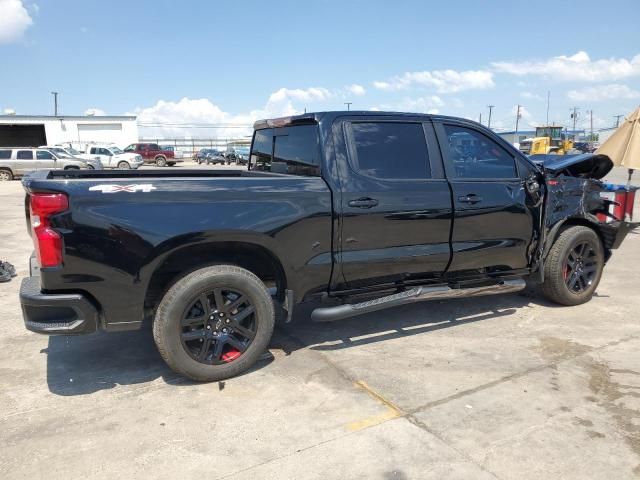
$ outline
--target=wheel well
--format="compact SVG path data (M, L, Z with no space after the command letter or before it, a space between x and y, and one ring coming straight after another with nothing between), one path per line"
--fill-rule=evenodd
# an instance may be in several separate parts
M157 160L160 159L165 159L166 161L166 157L163 155L155 155L157 156L153 159Z
M277 258L267 249L255 244L239 242L219 242L186 247L173 252L157 267L152 276L148 286L145 298L145 307L154 309L166 291L179 279L191 272L203 267L218 264L234 265L249 270L261 279L268 287L272 285L277 289L276 298L283 302L285 295L286 279L283 267Z
M563 231L573 226L583 226L592 229L597 234L601 241L604 249L605 257L606 261L610 255L610 247L598 225L584 218L569 218L556 230L552 240L552 242L548 242L545 253L545 259L551 247L555 242L561 233Z
M73 169L77 170L80 168L76 166L68 166L63 169L65 170L75 170Z

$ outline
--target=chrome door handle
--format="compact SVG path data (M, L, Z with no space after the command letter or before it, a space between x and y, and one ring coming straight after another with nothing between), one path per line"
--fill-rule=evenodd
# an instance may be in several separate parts
M364 208L366 209L374 207L378 205L379 204L378 200L369 198L360 198L358 199L349 201L348 204L350 207L359 208Z

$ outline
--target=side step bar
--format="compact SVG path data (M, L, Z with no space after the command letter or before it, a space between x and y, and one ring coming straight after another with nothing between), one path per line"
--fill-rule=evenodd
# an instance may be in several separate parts
M359 315L405 304L428 300L472 297L521 291L527 285L523 279L508 279L496 284L478 287L462 288L453 289L446 286L431 287L427 286L420 286L395 294L356 304L347 304L331 307L323 307L315 309L311 315L311 320L315 322L330 322L344 319Z

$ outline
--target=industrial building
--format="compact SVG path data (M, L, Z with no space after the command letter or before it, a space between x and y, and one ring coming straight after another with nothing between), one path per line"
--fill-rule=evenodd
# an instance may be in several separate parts
M102 143L112 143L122 147L138 141L138 129L136 116L42 116L20 115L0 115L0 147L9 146L33 146L63 144L81 145L95 142Z

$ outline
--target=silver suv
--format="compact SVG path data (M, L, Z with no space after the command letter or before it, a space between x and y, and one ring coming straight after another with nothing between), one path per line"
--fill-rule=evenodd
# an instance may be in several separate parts
M72 158L62 158L47 149L39 148L11 147L0 147L0 181L6 180L10 180L17 176L21 176L30 171L45 169L75 169L88 168L88 164L83 160Z
M87 167L90 169L102 170L104 168L103 165L99 159L82 158L80 157L81 153L72 148L63 147L59 146L41 146L37 148L48 150L55 155L60 159L68 160L69 159L87 163Z

